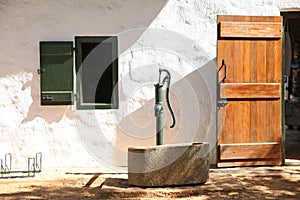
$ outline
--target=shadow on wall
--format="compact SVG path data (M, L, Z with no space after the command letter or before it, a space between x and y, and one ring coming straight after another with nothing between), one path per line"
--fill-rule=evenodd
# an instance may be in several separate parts
M99 24L96 18L94 22L97 26L90 25L89 27L93 27L94 30L87 29L94 35L109 34L114 34L136 28L141 27L148 27L151 23L157 16L161 10L165 7L168 0L158 0L153 3L153 1L145 0L141 1L140 0L136 1L125 2L124 6L122 2L120 5L111 5L110 8L111 16L110 20L101 21L102 25L100 27L101 32L99 32ZM33 101L31 105L27 116L22 123L25 123L32 120L37 117L41 117L48 123L59 122L65 114L69 118L73 118L72 106L41 106L40 97L40 80L39 75L35 74L34 73L32 81L28 82L24 87L31 87L31 94ZM128 49L140 36L144 32L139 32L139 34L131 36L130 40L123 44L120 48L124 49ZM72 27L66 35L72 35L81 34L82 29L80 26ZM41 35L40 38L33 39L35 44L33 45L38 45L39 40L42 38L49 38L49 35L45 36ZM58 20L62 23L68 23L63 20ZM58 24L56 25L64 27L64 24ZM57 38L57 35L53 35L53 38ZM3 71L0 75L7 73ZM141 5L145 5L141 7L144 9L140 9ZM94 24L92 20L90 24ZM69 38L69 40L73 40L73 38ZM38 51L34 53L38 55ZM38 56L34 56L33 58L37 58ZM37 64L32 64L33 67ZM124 15L121 15L123 11ZM49 34L48 32L44 34ZM9 73L14 73L10 71ZM124 7L126 4L126 8ZM150 5L152 6L145 6Z
M216 122L215 113L216 107L215 103L216 93L216 69L215 58L203 66L184 77L172 85L170 89L170 102L176 117L176 126L172 129L168 127L172 124L172 119L165 101L164 110L165 119L164 130L164 144L191 142L209 142L210 146L210 150L216 145ZM122 166L126 165L127 148L131 146L149 146L156 145L155 124L154 108L155 100L152 99L144 103L144 104L141 108L123 118L116 128L116 140L114 146L116 146L114 154L114 159L117 165Z
M64 115L69 118L73 118L72 106L41 106L40 95L40 83L39 74L34 74L32 80L28 82L23 86L26 87L30 87L31 89L31 97L32 95L33 102L30 106L29 111L27 117L21 122L24 123L34 120L34 118L39 117L43 118L47 123L58 122L61 120Z

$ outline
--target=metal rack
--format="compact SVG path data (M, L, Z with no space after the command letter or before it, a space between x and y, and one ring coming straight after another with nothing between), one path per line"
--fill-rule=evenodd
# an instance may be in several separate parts
M42 154L41 152L37 152L35 155L35 157L28 157L27 160L28 165L27 166L27 170L12 170L12 154L10 153L6 153L4 157L4 159L0 159L0 179L17 178L18 178L34 177L36 172L37 173L41 172L42 168Z

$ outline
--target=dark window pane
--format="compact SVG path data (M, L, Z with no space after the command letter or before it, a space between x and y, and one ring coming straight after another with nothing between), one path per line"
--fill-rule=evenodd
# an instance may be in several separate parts
M110 103L113 90L112 83L112 48L111 43L82 43L82 61L83 59L82 68L82 85L83 99L83 103Z

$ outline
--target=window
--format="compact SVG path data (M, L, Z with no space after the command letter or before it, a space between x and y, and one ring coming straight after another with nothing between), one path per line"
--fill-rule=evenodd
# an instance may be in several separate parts
M77 89L77 93L79 94L79 98L77 102L78 107L82 108L82 109L95 107L96 108L118 108L117 98L118 94L117 85L118 76L117 67L117 37L75 37L76 59Z
M118 108L118 59L117 36L93 37L89 36L85 37L79 36L75 38L75 64L76 86L76 95L73 95L73 42L40 42L40 60L41 66L39 70L41 77L41 105L66 105L73 104L74 100L74 96L76 96L76 103L77 109L114 109Z

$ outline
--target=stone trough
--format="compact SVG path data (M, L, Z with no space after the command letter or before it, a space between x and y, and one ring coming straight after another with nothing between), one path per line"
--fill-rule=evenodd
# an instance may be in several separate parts
M179 144L169 144L156 146L136 147L128 147L128 183L133 186L148 187L154 187L175 186L201 184L204 183L208 180L210 163L209 158L209 143L183 143Z

